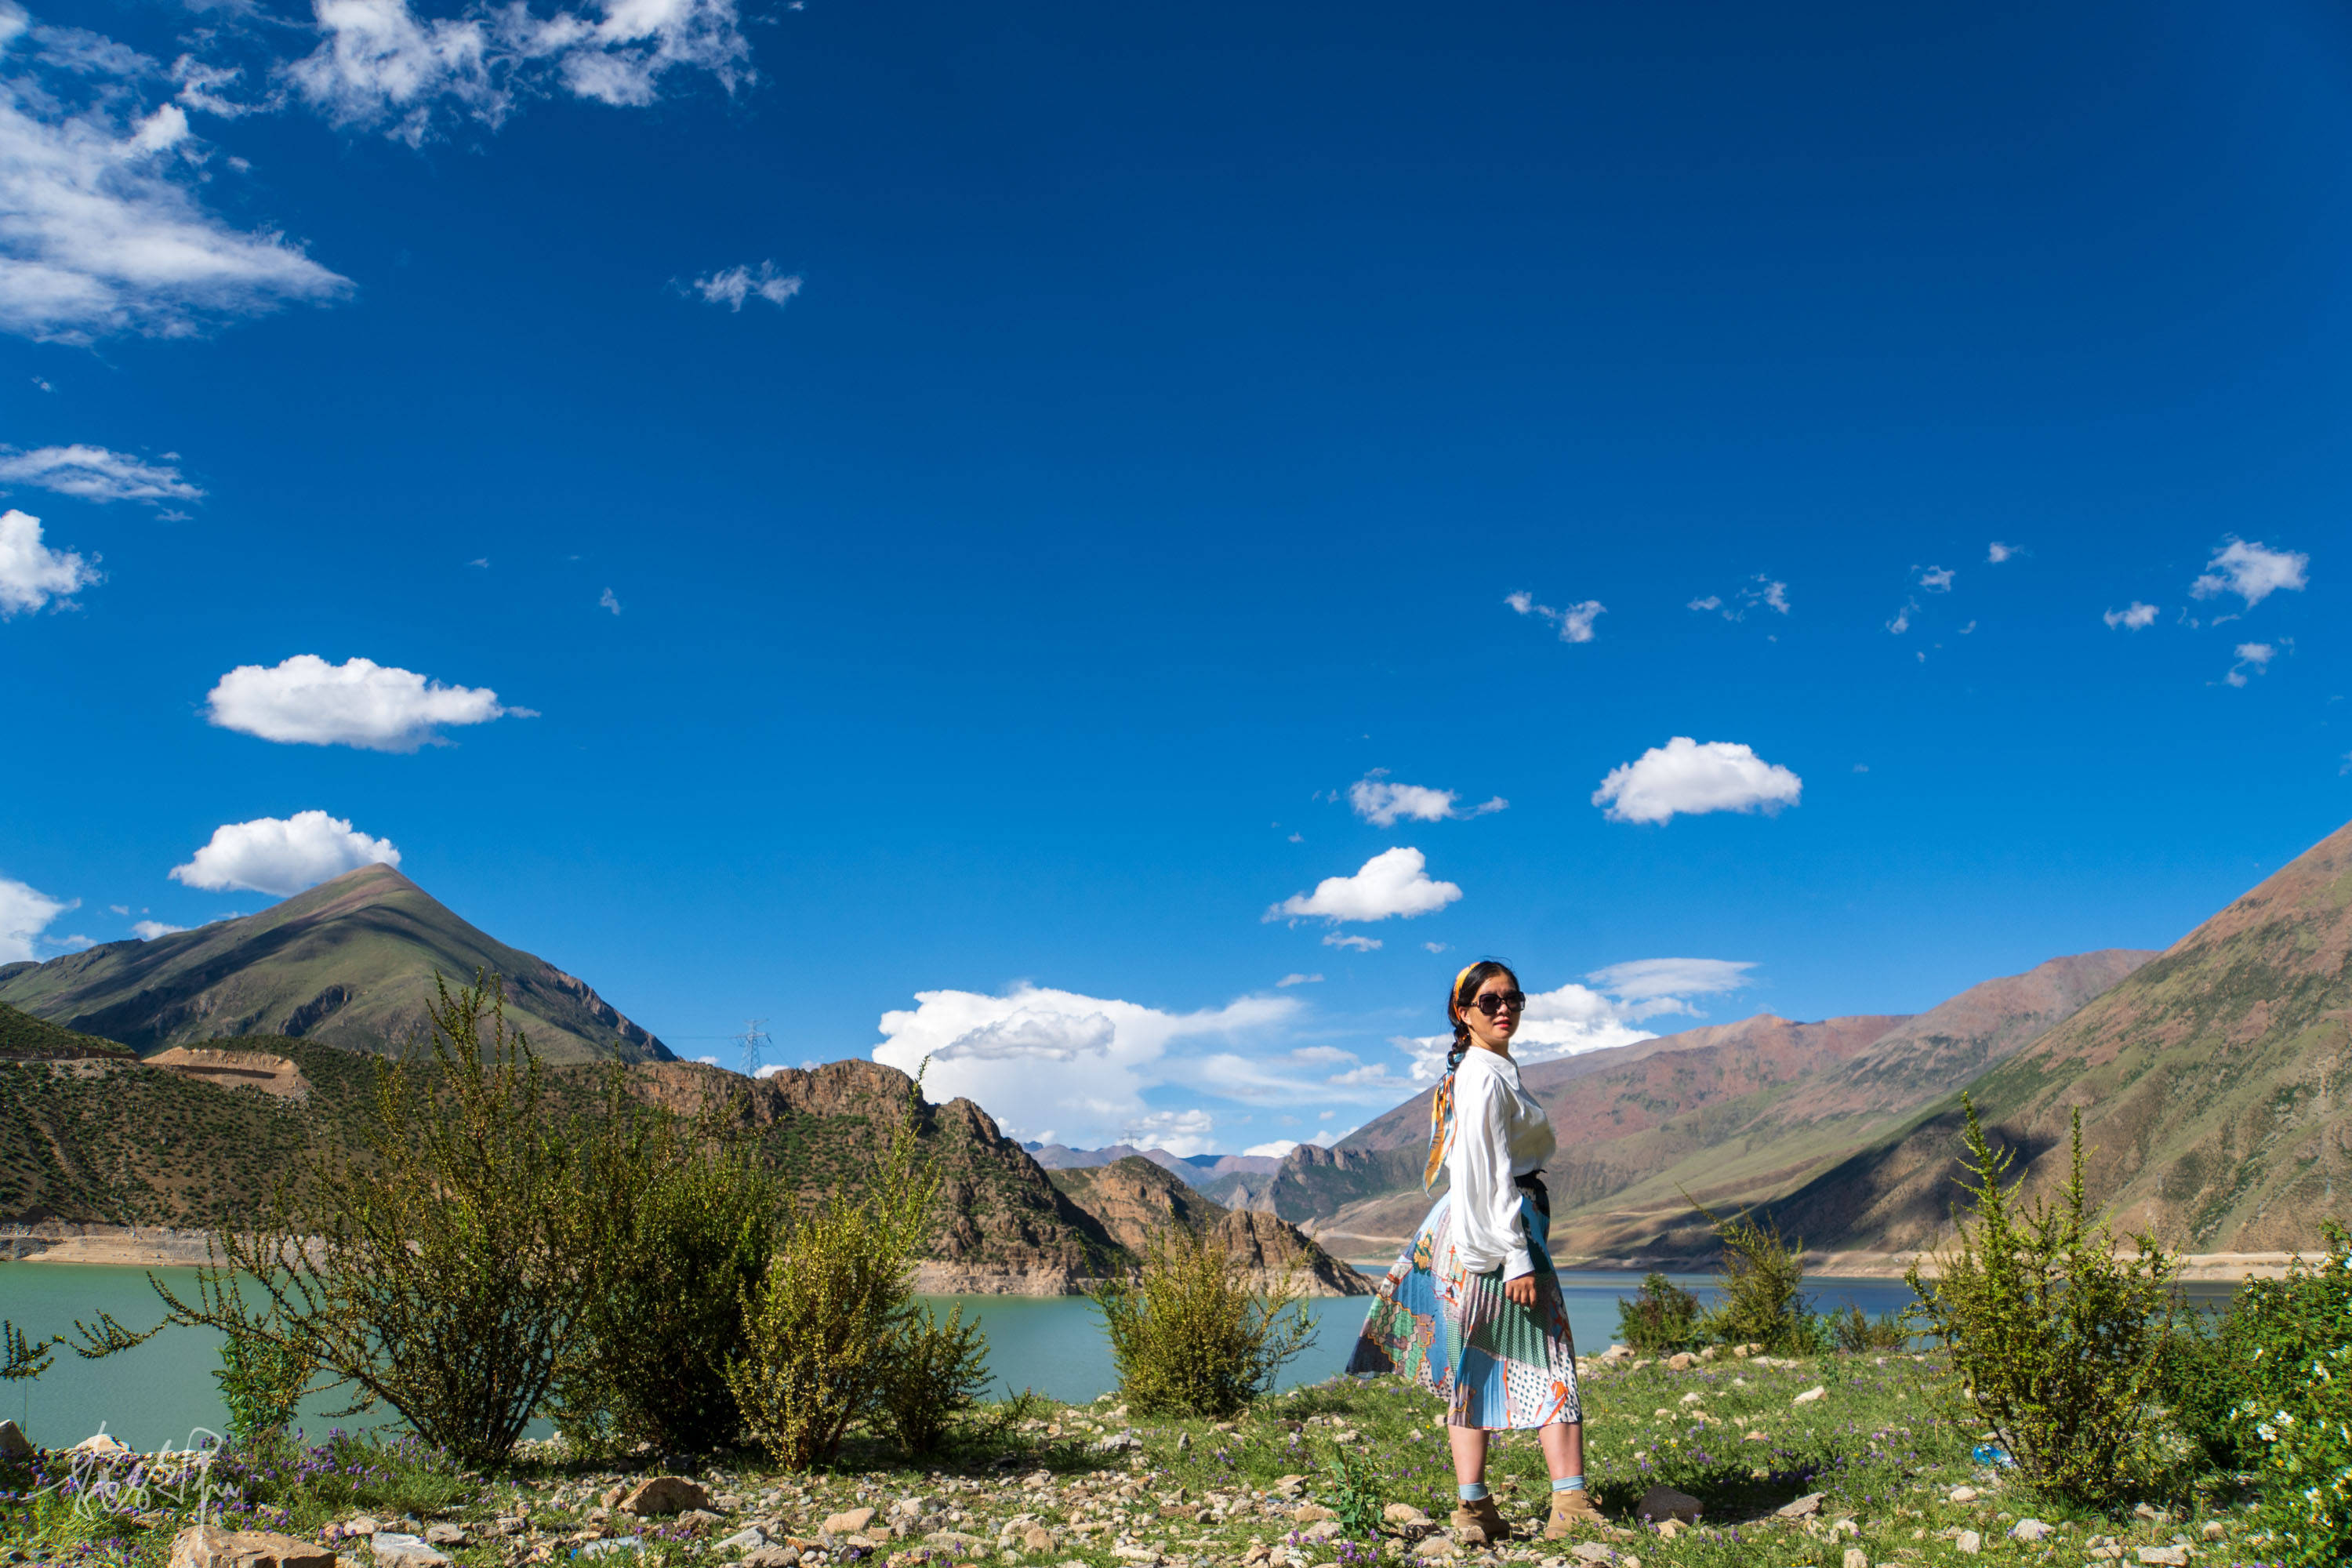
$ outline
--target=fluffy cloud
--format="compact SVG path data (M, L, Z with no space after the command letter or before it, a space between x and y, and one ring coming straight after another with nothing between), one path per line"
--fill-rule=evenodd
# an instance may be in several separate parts
M1921 608L1916 599L1909 599L1906 604L1886 625L1887 631L1897 636L1906 633L1910 627L1912 616Z
M2202 599L2227 593L2240 596L2250 609L2276 590L2301 591L2307 585L2308 554L2270 550L2261 543L2231 537L2213 555L2205 571L2190 586L2191 595Z
M1678 814L1694 815L1722 811L1774 813L1801 800L1801 779L1790 769L1762 761L1747 744L1716 742L1702 744L1680 736L1608 773L1591 799L1613 821L1664 824Z
M2104 613L2102 618L2109 629L2123 628L2137 631L2151 625L2158 614L2158 606L2135 600L2127 608L2118 611L2111 608Z
M2248 684L2250 676L2264 673L2268 665L2276 656L2278 649L2272 645L2260 643L2244 643L2237 646L2234 650L2237 661L2222 679L2231 687L2242 688Z
M1210 1152L1213 1147L1214 1118L1208 1112L1198 1109L1186 1110L1157 1111L1143 1114L1128 1122L1122 1130L1120 1141L1142 1149L1160 1149L1181 1157Z
M656 100L664 76L676 69L707 72L730 92L753 76L733 0L593 0L583 13L559 9L542 17L522 3L447 17L422 17L403 0L313 0L320 43L312 53L285 68L284 76L299 100L338 125L371 128L416 146L433 135L445 110L495 129L529 97L559 91L615 107L643 106Z
M1988 563L2002 563L2021 553L2021 547L1995 541L1990 543L1987 557Z
M188 863L171 868L170 877L191 887L209 890L247 889L285 897L369 863L398 866L402 855L391 842L355 830L349 820L331 817L324 811L310 810L286 819L268 818L221 826Z
M1402 819L1433 822L1448 819L1465 819L1507 809L1508 802L1498 795L1475 807L1461 808L1456 792L1390 782L1385 777L1385 770L1377 770L1349 786L1347 798L1358 816L1375 826L1388 827Z
M95 568L96 556L87 560L75 552L52 550L44 545L40 520L13 508L0 515L0 620L57 602L61 607L69 603L69 595L101 580Z
M616 616L620 615L623 607L614 594L613 589L608 586L603 590L598 602L599 607L605 609Z
M200 500L205 493L167 463L152 463L100 447L76 444L20 451L0 447L0 485L26 484L100 503L121 500Z
M1915 568L1916 581L1923 591L1932 593L1948 592L1952 587L1956 574L1954 569L1932 565L1922 568Z
M1327 933L1321 940L1323 945L1362 952L1379 951L1384 944L1381 940L1359 934L1349 934L1334 931Z
M1286 975L1276 983L1277 988L1286 988L1301 984L1320 984L1325 980L1321 973L1308 973L1294 972Z
M1696 1013L1686 998L1741 990L1748 984L1748 972L1756 966L1753 962L1696 958L1658 958L1621 963L1587 974L1585 978L1616 999L1626 1017L1640 1018L1664 1013Z
M755 268L740 266L694 279L689 287L708 303L725 304L733 311L739 312L748 299L762 299L780 309L803 290L802 277L780 273L772 261L763 261Z
M139 114L135 83L158 72L154 61L93 35L32 26L22 10L0 6L0 330L41 341L84 343L121 331L172 338L192 335L216 321L266 312L289 302L321 303L345 295L352 285L273 230L240 231L202 207L187 186L199 174L184 111L174 104Z
M1627 962L1586 975L1591 985L1570 983L1549 992L1532 993L1511 1050L1522 1063L1542 1061L1654 1037L1657 1031L1641 1026L1643 1020L1664 1014L1706 1016L1690 998L1744 989L1753 963L1691 958L1664 958ZM1391 1043L1410 1058L1412 1083L1423 1086L1442 1077L1451 1035L1396 1038Z
M1596 600L1588 600L1560 609L1537 603L1527 592L1515 592L1506 596L1505 603L1520 616L1535 615L1557 626L1560 641L1580 644L1594 640L1594 623L1599 616L1606 612L1605 605Z
M76 907L75 903L56 900L22 882L0 877L0 963L35 961L35 944L50 922L59 914Z
M135 923L131 928L135 935L142 941L152 941L161 937L184 931L187 928L152 920L144 920Z
M926 1089L937 1100L969 1096L1024 1137L1049 1128L1075 1146L1096 1146L1118 1140L1151 1116L1142 1094L1180 1076L1170 1047L1184 1040L1248 1036L1292 1017L1298 1005L1288 997L1248 997L1212 1011L1179 1015L1129 1002L1023 984L1002 995L948 990L918 993L914 1009L885 1013L878 1026L886 1041L871 1052L876 1059L914 1074L929 1059Z
M1425 871L1425 858L1417 848L1398 846L1371 858L1352 876L1326 878L1310 895L1295 895L1268 910L1263 919L1325 919L1333 921L1374 921L1396 916L1409 918L1433 912L1463 897L1458 885L1432 879Z
M207 717L214 725L278 742L346 746L383 752L411 752L425 745L444 743L439 726L480 724L509 715L531 716L530 710L502 707L492 689L445 686L420 674L357 657L334 666L315 655L299 655L272 667L240 666L225 675L207 696Z

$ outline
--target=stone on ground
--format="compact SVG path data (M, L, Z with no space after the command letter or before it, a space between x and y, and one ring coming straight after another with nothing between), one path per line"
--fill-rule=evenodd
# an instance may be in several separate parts
M170 1568L335 1568L335 1553L328 1548L289 1536L265 1531L232 1531L215 1526L198 1525L181 1531L173 1543L169 1561Z
M436 1546L451 1546L463 1547L469 1544L469 1536L461 1525L449 1522L437 1522L426 1528L424 1533L425 1542Z
M1316 1504L1309 1503L1298 1507L1292 1515L1294 1521L1301 1525L1307 1525L1336 1519L1337 1515L1330 1510Z
M1982 1540L1979 1531L1963 1530L1956 1535L1953 1542L1955 1550L1963 1554L1974 1555L1981 1552Z
M2141 1547L2137 1550L2137 1557L2139 1563L2153 1568L2186 1568L2189 1562L2189 1549L2176 1544L2158 1547Z
M1024 1527L1020 1532L1019 1542L1022 1550L1027 1552L1045 1552L1054 1550L1058 1542L1054 1531L1044 1525L1032 1523Z
M767 1537L758 1527L749 1527L714 1543L713 1550L722 1552L737 1552L748 1553L767 1544Z
M1425 1561L1436 1561L1452 1559L1460 1556L1460 1548L1452 1541L1443 1536L1433 1536L1418 1544L1414 1551L1414 1556Z
M1694 1524L1697 1522L1704 1506L1697 1499L1674 1489L1663 1486L1652 1486L1635 1506L1635 1516L1654 1521L1673 1519Z
M1817 1492L1801 1497L1777 1510L1778 1517L1793 1520L1809 1518L1819 1513L1826 1494Z
M452 1560L419 1536L406 1532L379 1531L371 1538L370 1548L377 1568L442 1568Z
M1791 1405L1802 1405L1816 1402L1826 1397L1826 1385L1817 1384L1797 1395L1791 1400Z
M828 1516L819 1527L824 1534L842 1536L861 1533L872 1522L877 1511L869 1506L853 1509Z
M742 1568L796 1568L800 1562L800 1552L791 1546L772 1544L755 1548L742 1558Z
M15 1420L0 1420L0 1458L16 1459L29 1458L35 1451L34 1447Z
M2054 1527L2036 1519L2027 1518L2019 1521L2008 1533L2014 1539L2029 1542L2037 1542L2054 1533Z
M637 1484L618 1500L615 1505L620 1510L643 1517L673 1515L694 1510L708 1510L711 1496L701 1484L679 1476L657 1476Z
M1977 1500L1981 1494L1973 1486L1960 1485L1953 1488L1948 1495L1948 1499L1952 1503L1964 1504Z
M1843 1552L1842 1562L1842 1568L1871 1568L1867 1553L1860 1548L1846 1548Z

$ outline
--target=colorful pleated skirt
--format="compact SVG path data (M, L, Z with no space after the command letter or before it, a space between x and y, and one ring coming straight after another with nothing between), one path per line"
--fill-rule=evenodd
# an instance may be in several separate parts
M1559 1283L1548 1252L1549 1218L1523 1195L1521 1205L1538 1291L1535 1307L1520 1307L1504 1296L1500 1271L1481 1274L1465 1271L1454 1250L1450 1194L1439 1199L1381 1283L1349 1364L1351 1373L1394 1373L1423 1385L1447 1404L1447 1425L1488 1429L1527 1429L1581 1420L1572 1337Z

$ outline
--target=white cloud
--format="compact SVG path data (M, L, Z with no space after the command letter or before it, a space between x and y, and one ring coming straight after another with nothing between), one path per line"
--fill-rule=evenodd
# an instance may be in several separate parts
M1580 644L1594 640L1594 621L1606 611L1604 605L1597 600L1588 600L1559 609L1535 602L1529 594L1522 591L1506 595L1505 603L1519 615L1536 615L1557 626L1561 641Z
M772 261L761 261L756 268L740 266L694 279L690 286L708 303L725 304L733 311L739 312L748 299L762 299L781 309L803 290L802 277L780 273Z
M2246 542L2231 536L2213 555L2205 571L2190 586L2191 595L2202 599L2226 593L2238 595L2250 609L2276 590L2301 591L2307 585L2308 554L2270 550L2259 542Z
M1347 798L1358 816L1375 826L1388 827L1402 819L1433 822L1449 819L1466 819L1507 809L1508 802L1498 795L1466 810L1458 806L1456 792L1390 782L1384 777L1386 770L1376 770L1349 786Z
M135 935L142 941L152 941L161 937L184 931L188 928L151 920L137 921L131 928Z
M298 655L274 667L239 666L222 677L207 697L207 717L213 725L278 742L347 746L381 752L411 752L425 745L445 743L439 727L488 722L509 715L528 716L530 710L501 707L493 689L446 686L415 672L356 657L333 666L316 655Z
M1886 625L1886 628L1891 634L1901 635L1907 632L1910 627L1912 615L1918 611L1920 607L1916 600L1907 600L1906 604Z
M1458 885L1432 879L1425 872L1425 858L1417 848L1397 846L1371 858L1352 876L1326 878L1310 895L1295 895L1268 910L1264 920L1323 918L1334 921L1372 921L1395 917L1410 918L1435 911L1463 897Z
M59 914L77 907L77 903L56 900L22 882L0 877L0 963L27 962L36 960L35 944L49 923Z
M1664 824L1677 814L1695 815L1721 811L1775 813L1800 801L1802 780L1790 769L1762 761L1747 744L1716 742L1702 744L1688 737L1676 736L1661 748L1651 748L1635 761L1612 769L1591 797L1593 805L1605 806L1609 820Z
M2237 646L2234 651L2238 661L2223 677L2224 681L2232 687L2242 688L2248 684L2250 675L2263 674L2268 665L2275 657L2278 650L2273 645L2259 643L2244 643Z
M26 484L100 503L121 500L200 500L205 492L184 479L177 468L167 463L152 463L100 447L77 444L21 451L0 446L0 484Z
M289 895L369 863L398 866L402 854L390 841L355 831L349 820L331 817L322 811L310 809L285 819L265 818L217 827L209 842L196 851L189 863L171 868L169 877L194 888L213 890L242 889L279 896Z
M611 587L604 588L598 601L599 607L605 609L616 616L622 613L622 606Z
M1663 1013L1696 1013L1686 999L1691 996L1719 994L1744 989L1748 983L1748 972L1757 966L1753 962L1696 958L1659 958L1620 963L1589 973L1585 978L1618 1000L1624 1016L1637 1019Z
M1338 1047L1318 1046L1297 1048L1288 1053L1289 1059L1309 1066L1325 1066L1349 1068L1358 1065L1360 1059L1355 1054Z
M86 558L70 552L51 550L44 545L40 520L14 508L0 515L0 621L22 611L36 610L54 602L61 608L70 606L69 595L102 580L96 569L97 556Z
M1322 939L1322 945L1352 951L1368 952L1380 950L1383 945L1381 940L1358 934L1347 934L1335 931L1326 934Z
M754 77L733 0L592 0L584 14L561 9L541 17L520 2L454 17L420 16L403 0L312 0L320 43L312 54L283 68L297 97L336 124L377 129L415 147L435 134L445 110L495 129L527 98L561 90L613 107L638 107L656 101L664 76L677 68L708 72L730 93Z
M27 19L12 6L0 16L0 67L9 73L0 80L0 330L40 341L84 344L117 332L184 338L216 321L271 311L289 302L325 302L344 295L352 285L272 229L240 231L200 205L186 184L202 176L183 111L173 105L137 116L132 81L156 73L155 62L90 34L79 50L22 49ZM60 35L36 28L36 45Z
M1548 1060L1654 1037L1656 1031L1641 1026L1642 1020L1664 1014L1706 1016L1689 999L1745 988L1752 963L1694 958L1665 958L1633 961L1606 967L1585 977L1595 984L1569 984L1549 992L1532 993L1511 1051L1522 1064ZM1394 1038L1391 1043L1409 1057L1411 1082L1423 1086L1442 1077L1451 1035Z
M1769 578L1766 574L1757 574L1735 593L1735 602L1727 605L1720 595L1709 595L1688 602L1685 608L1700 612L1718 611L1727 621L1742 622L1750 611L1762 607L1783 616L1790 615L1791 607L1787 594L1787 583Z
M1286 988L1297 985L1322 983L1325 977L1320 973L1307 973L1294 972L1286 975L1276 983L1277 988Z
M1297 1140L1276 1140L1271 1142L1250 1146L1242 1152L1244 1155L1255 1157L1284 1158L1293 1150L1299 1146Z
M1987 559L1989 563L1996 564L2005 563L2021 552L2021 547L1995 541L1990 543Z
M1916 569L1917 585L1924 591L1931 593L1948 592L1952 587L1956 574L1953 569L1933 565Z
M926 1089L937 1100L964 1096L976 1100L1013 1131L1054 1128L1075 1146L1097 1146L1115 1141L1150 1114L1141 1095L1178 1075L1170 1048L1181 1040L1249 1036L1290 1018L1299 1005L1291 998L1246 997L1220 1009L1184 1014L1024 984L1002 995L948 990L918 993L916 1008L885 1013L878 1026L886 1042L873 1049L874 1058L913 1074L929 1058Z
M1152 1111L1135 1118L1122 1128L1120 1141L1142 1149L1160 1149L1181 1157L1209 1152L1213 1148L1214 1118L1206 1110L1196 1110Z
M1424 942L1423 945L1426 951L1433 954L1442 953L1449 950L1451 944L1435 942Z
M2151 625L2158 614L2158 606L2135 600L2126 610L2118 611L2111 608L2105 611L2101 618L2111 630L2120 627L2137 631Z

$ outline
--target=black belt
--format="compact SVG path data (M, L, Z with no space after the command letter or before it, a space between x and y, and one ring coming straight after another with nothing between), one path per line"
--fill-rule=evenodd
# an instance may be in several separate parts
M1514 1178L1515 1184L1526 1194L1538 1213L1548 1220L1552 1216L1548 1190L1542 1179L1541 1169Z

